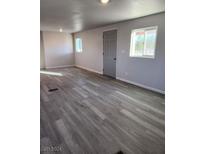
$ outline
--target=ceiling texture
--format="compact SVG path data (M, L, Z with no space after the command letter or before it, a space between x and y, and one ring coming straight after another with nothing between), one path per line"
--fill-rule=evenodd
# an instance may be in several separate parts
M41 20L40 29L43 31L59 31L60 28L67 32L72 33L94 28L111 24L119 22L137 18L165 11L165 0L112 0L106 5L101 4L99 0L40 0L40 14Z

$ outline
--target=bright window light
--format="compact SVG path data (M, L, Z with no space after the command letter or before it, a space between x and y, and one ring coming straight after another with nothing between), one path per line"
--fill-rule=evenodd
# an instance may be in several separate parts
M40 73L43 74L57 76L63 76L62 73L53 72L47 71L42 71L41 69Z
M75 40L75 44L76 52L82 52L82 39L80 38L76 38Z
M157 31L157 27L146 27L148 28L137 29L133 30L131 34L130 54L130 57L134 57L151 58L155 58L155 49L156 45Z

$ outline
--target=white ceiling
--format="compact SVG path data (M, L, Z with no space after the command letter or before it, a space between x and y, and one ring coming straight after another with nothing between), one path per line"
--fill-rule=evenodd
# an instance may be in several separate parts
M41 0L41 30L46 31L58 31L60 27L64 29L63 30L71 33L102 26L122 21L132 19L157 13L165 11L165 0L111 0L111 2L106 5L101 4L98 0Z

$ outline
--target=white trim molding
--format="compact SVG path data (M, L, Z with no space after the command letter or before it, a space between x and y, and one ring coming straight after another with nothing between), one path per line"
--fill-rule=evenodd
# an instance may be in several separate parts
M50 69L61 68L72 67L76 65L63 65L61 66L55 66L49 67L45 67L46 69Z
M97 71L93 69L87 68L79 65L75 65L75 67L79 68L92 72L99 74L104 74L101 72Z
M165 91L163 91L159 89L153 88L142 84L131 81L118 77L116 77L116 79L129 83L140 87L143 88L156 92L163 94L165 94Z
M111 28L107 28L106 30L106 28L102 31L105 32L114 30L118 30L118 28L113 28L115 27Z

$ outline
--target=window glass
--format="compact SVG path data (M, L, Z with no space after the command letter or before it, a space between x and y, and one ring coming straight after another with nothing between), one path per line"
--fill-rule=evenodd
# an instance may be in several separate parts
M156 37L157 35L157 27L151 27L149 28L137 29L132 31L131 37L130 54L131 57L139 57L150 58L154 58L155 54Z
M80 38L76 38L76 44L75 42L76 52L82 52L82 39Z

